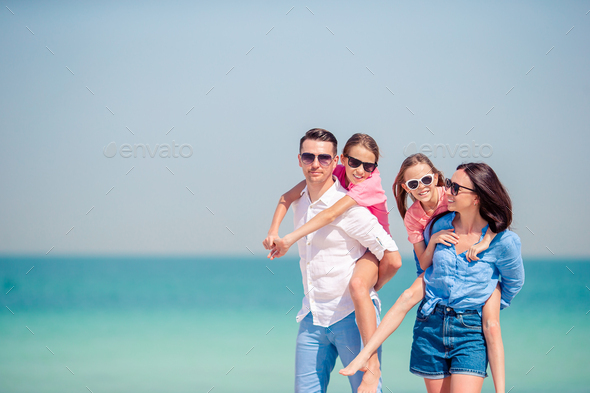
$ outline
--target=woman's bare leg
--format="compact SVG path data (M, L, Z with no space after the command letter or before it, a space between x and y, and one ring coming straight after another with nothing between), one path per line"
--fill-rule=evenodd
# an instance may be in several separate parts
M484 378L472 375L458 374L452 374L452 376L441 379L424 379L426 387L428 393L476 393L481 391L483 384Z
M408 312L419 302L424 298L424 290L423 273L414 282L410 287L404 291L383 318L379 326L371 338L356 358L345 368L340 370L340 374L348 376L354 374L359 370L364 370L368 363L369 359L376 351L379 347L399 326Z
M486 302L482 310L482 316L483 330L487 345L488 358L490 365L496 393L505 393L505 364L503 343L501 335L500 318L500 314L501 292L499 283L490 297Z
M472 375L460 374L453 374L450 378L450 393L476 393L481 392L484 379L485 378Z
M376 312L370 295L370 291L374 286L377 281L379 261L372 253L366 252L364 256L357 261L354 271L349 284L349 288L355 309L356 320L363 343L365 346L376 330ZM377 390L381 374L379 360L376 352L370 356L367 365L367 370L358 389L358 393L373 393Z
M442 379L424 379L426 387L428 393L450 393L451 389L451 377L447 377Z

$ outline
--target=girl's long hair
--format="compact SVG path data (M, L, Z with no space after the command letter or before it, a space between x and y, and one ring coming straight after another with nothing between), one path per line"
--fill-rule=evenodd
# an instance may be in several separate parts
M402 186L405 182L404 178L406 169L421 163L430 167L432 173L438 175L438 181L435 186L444 186L444 176L440 170L436 169L428 157L421 153L416 153L406 158L403 162L393 185L393 191L399 212L403 220L408 209L407 202L408 193L413 202L415 198L405 190Z
M360 133L356 133L349 138L345 145L343 149L343 155L348 156L351 148L355 146L361 146L372 152L375 156L375 163L379 161L380 153L379 148L375 140L369 135Z
M458 166L456 170L464 170L467 175L474 186L475 192L479 199L479 213L488 223L490 230L496 234L510 228L512 221L512 206L510 197L507 191L500 181L496 174L490 166L484 163L465 163ZM430 225L430 235L435 222L449 212L444 212L434 217Z

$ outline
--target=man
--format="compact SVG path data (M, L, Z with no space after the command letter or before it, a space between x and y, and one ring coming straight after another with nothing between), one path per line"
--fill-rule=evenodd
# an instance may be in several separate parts
M296 321L300 322L296 348L296 369L295 392L326 392L330 374L339 355L345 367L361 350L361 336L355 321L354 307L348 287L356 262L365 252L367 248L384 264L389 264L389 280L401 266L401 259L395 243L370 212L364 207L354 206L332 223L298 241L301 270L305 295ZM295 227L300 227L321 211L331 206L347 193L332 173L338 162L336 137L328 131L321 129L311 129L300 140L299 164L306 179L306 187L297 201L293 203ZM359 372L348 378L354 393L362 386L363 373ZM376 292L372 289L371 296L379 315L380 302ZM367 390L381 392L381 379L377 385ZM380 368L367 371L380 376Z

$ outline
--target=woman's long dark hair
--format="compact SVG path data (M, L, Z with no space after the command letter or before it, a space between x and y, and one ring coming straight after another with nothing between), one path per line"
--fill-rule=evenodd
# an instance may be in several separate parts
M510 228L512 221L512 206L510 196L491 167L484 163L466 163L458 166L456 170L464 170L467 175L474 186L475 192L479 199L479 213L488 223L491 231L498 233ZM439 214L432 219L430 224L429 234L432 235L432 229L436 221L450 212L447 211Z

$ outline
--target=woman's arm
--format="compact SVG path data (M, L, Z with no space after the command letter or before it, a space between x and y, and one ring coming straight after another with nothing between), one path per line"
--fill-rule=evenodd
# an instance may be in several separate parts
M278 238L278 232L280 225L286 214L291 204L296 200L300 198L302 192L306 185L306 181L303 180L280 197L279 202L275 210L269 231L268 232L267 238L264 239L263 244L267 250L271 250L273 246L274 240Z
M488 357L496 393L505 393L505 362L503 342L501 334L500 319L501 295L501 288L498 283L496 288L486 302L482 309L482 323L484 335L486 342Z
M303 237L331 223L350 208L356 204L355 200L346 195L329 208L320 212L309 221L299 228L283 237L282 239L278 238L274 240L275 247L273 247L271 259L277 258L283 256L293 244Z
M524 283L525 274L524 270L523 261L521 255L521 243L519 237L513 234L514 238L510 239L507 239L508 244L500 257L497 259L496 264L502 278L501 283L502 296L501 297L501 309L509 306L511 301L521 289Z
M459 237L452 229L438 231L432 236L427 246L425 246L425 242L424 240L418 243L414 244L414 248L415 252L420 264L421 269L425 271L425 270L432 265L432 261L435 248L437 243L441 243L449 247L452 244L456 244Z
M488 228L481 242L478 243L470 247L470 248L467 252L466 257L469 262L480 260L476 255L488 249L496 234Z

